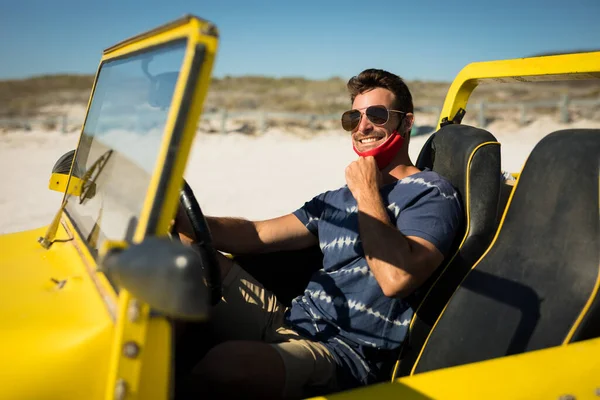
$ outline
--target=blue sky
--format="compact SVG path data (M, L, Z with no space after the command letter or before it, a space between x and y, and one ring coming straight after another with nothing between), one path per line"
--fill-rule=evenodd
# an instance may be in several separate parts
M0 79L22 78L35 75L61 73L95 73L103 49L124 39L189 13L212 21L220 28L221 39L214 72L214 76L235 75L301 76L313 79L324 79L334 76L348 78L366 68L385 68L408 79L450 81L468 62L521 57L543 52L600 48L600 0L518 0L487 1L483 0L441 1L436 0L322 1L305 0L253 1L214 0L170 1L0 0Z

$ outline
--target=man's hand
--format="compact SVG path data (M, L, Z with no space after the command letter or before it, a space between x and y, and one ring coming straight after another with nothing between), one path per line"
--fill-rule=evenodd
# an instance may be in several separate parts
M171 223L170 229L175 235L179 235L180 241L185 244L191 245L196 239L192 226L186 213L182 206L178 203L178 208L174 219Z
M377 192L382 184L382 177L375 160L371 155L367 157L360 157L346 168L345 173L346 182L355 199L358 201L361 196L367 193Z

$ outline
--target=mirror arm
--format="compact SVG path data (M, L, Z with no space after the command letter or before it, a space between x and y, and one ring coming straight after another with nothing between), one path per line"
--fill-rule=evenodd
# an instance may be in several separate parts
M43 248L48 249L50 248L52 244L56 241L56 234L58 230L63 212L66 206L67 202L68 201L64 200L61 205L57 213L48 227L46 234L42 237L38 237L38 242Z

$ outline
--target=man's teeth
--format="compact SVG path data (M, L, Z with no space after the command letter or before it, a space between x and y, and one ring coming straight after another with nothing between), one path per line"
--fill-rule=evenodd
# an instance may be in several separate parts
M380 140L377 138L368 138L360 140L360 143L363 144L374 142Z

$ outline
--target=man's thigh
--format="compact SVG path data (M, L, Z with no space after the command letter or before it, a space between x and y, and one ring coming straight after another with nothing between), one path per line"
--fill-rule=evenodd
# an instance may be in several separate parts
M306 339L284 324L285 307L279 302L274 294L267 290L247 272L228 258L220 262L227 264L227 273L223 279L223 299L213 310L211 321L217 340L221 342L234 340L261 341L268 343L274 348L282 359L285 371L285 385L284 392L288 398L302 396L304 389L309 386L335 388L335 362L330 352L323 344ZM237 343L238 347L244 343Z
M268 329L265 339L279 354L283 361L285 372L284 394L290 398L303 397L307 388L314 387L324 388L328 390L335 389L337 385L336 376L336 363L330 351L321 343L306 339L290 328L281 325L276 328Z
M223 293L222 300L212 309L211 322L217 341L238 340L264 340L265 331L272 323L274 319L282 319L285 310L274 294L267 290L255 279L238 265L228 259L230 265L222 283Z

